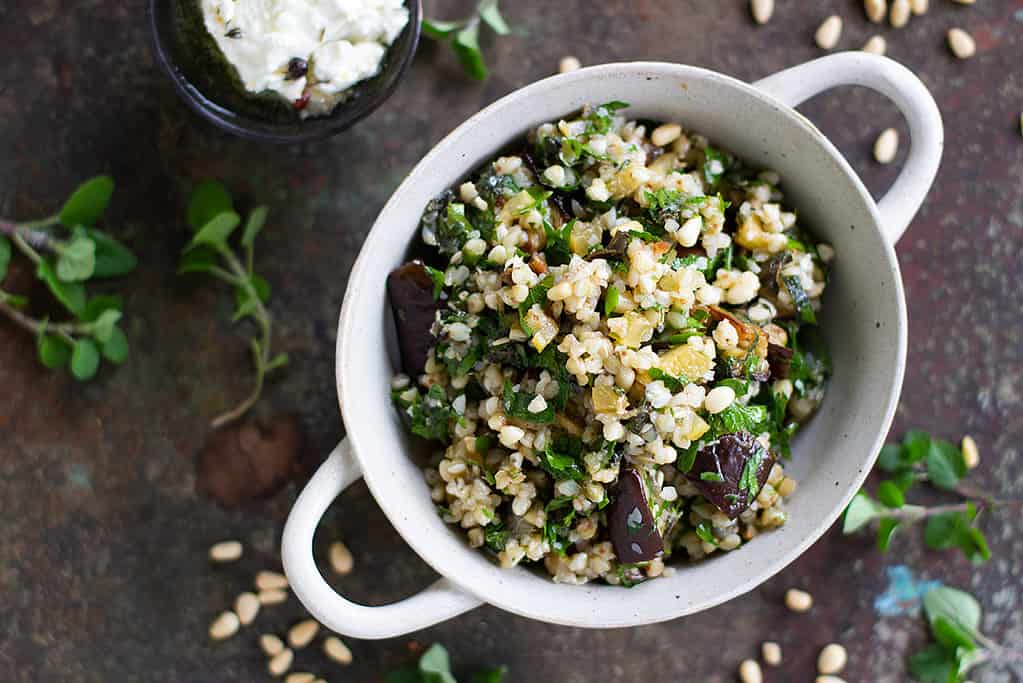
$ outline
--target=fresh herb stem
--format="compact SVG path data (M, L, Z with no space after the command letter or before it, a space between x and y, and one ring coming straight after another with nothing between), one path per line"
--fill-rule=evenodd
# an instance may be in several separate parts
M238 287L243 288L253 304L252 315L256 322L260 332L259 341L253 340L252 347L253 362L256 374L253 388L248 397L233 409L215 418L211 425L216 428L237 420L257 403L261 395L270 362L272 326L272 319L248 275L251 271L252 249L246 248L246 259L249 263L247 269L227 245L220 245L217 250L228 265L230 272L217 268L210 270L212 274Z
M35 335L45 332L57 335L69 343L73 345L77 336L91 336L94 326L90 324L78 324L68 323L52 324L42 320L35 319L23 313L8 302L10 295L0 290L0 312L9 318L12 322Z
M41 257L38 252L44 250L56 252L63 246L61 242L39 228L52 225L56 222L56 218L50 218L40 221L36 221L25 223L16 223L0 219L0 234L8 236L21 252L35 264L39 264Z

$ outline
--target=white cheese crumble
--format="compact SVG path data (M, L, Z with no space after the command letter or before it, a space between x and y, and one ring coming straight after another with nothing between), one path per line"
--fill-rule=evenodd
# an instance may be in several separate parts
M293 102L304 116L328 113L352 85L377 75L387 49L409 22L409 12L402 0L201 0L205 25L225 57L236 69L245 88L252 93L272 91Z

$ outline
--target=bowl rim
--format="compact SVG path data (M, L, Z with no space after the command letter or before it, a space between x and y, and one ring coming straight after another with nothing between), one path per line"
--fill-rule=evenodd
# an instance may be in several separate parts
M358 387L344 380L348 368L355 363L344 340L356 327L356 314L363 311L362 281L376 265L368 261L382 230L382 222L409 186L433 169L438 159L452 153L455 143L467 132L518 100L535 96L556 84L573 79L595 78L630 71L645 75L706 79L737 91L765 106L779 110L825 151L841 171L871 216L871 225L882 245L886 268L892 275L896 314L896 328L891 383L884 393L887 404L857 472L841 495L836 495L828 512L818 518L810 533L769 561L761 563L753 576L717 593L660 607L655 601L634 600L636 610L622 610L617 614L596 608L583 615L584 609L540 611L523 607L497 574L476 572L468 575L454 571L459 560L437 555L430 538L408 533L409 523L399 504L386 494L393 492L393 481L385 478L386 471L373 468L371 454L375 452L359 425L346 423L346 433L372 496L403 539L429 566L466 592L487 603L517 615L559 625L589 628L617 628L657 623L706 610L752 590L778 573L801 555L833 525L868 476L890 429L902 390L908 343L908 321L903 282L893 244L884 237L879 209L864 184L832 142L802 114L749 83L709 69L675 63L638 61L604 64L542 79L504 96L457 126L420 160L393 193L375 221L350 272L337 327L335 376L342 419L347 406L358 400ZM585 597L581 591L594 585L565 587L560 593L568 603ZM479 554L477 550L464 545L464 553ZM496 572L509 571L494 566Z
M203 94L199 88L192 84L175 62L169 49L165 44L157 19L157 6L170 0L150 0L147 4L147 17L151 48L162 71L167 75L179 97L202 119L225 131L247 140L280 144L298 143L322 140L344 131L368 116L390 98L411 67L420 40L423 11L422 0L404 0L410 11L408 23L402 32L411 32L406 45L386 72L378 73L374 78L389 76L389 82L371 97L358 97L350 108L343 102L325 116L306 119L280 126L279 132L274 130L277 124L260 122L266 129L255 128L234 117L231 112ZM392 45L403 39L401 33Z

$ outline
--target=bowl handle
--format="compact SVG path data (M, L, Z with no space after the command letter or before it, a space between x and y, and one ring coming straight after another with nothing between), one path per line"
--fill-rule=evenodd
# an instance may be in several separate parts
M328 628L340 634L363 639L379 639L399 636L439 623L479 606L482 601L464 592L444 577L418 594L389 605L373 607L353 603L337 593L320 574L313 555L313 537L321 518L337 496L361 477L361 470L347 439L343 439L318 470L298 497L284 528L282 544L283 565L293 591L312 616Z
M781 72L756 82L754 86L793 108L813 96L834 87L846 85L860 85L881 93L894 102L908 121L911 139L911 149L904 168L890 190L878 203L884 235L893 245L899 239L920 207L932 184L940 164L943 145L943 127L939 109L931 94L917 76L904 66L888 58L860 52L845 52L817 59Z

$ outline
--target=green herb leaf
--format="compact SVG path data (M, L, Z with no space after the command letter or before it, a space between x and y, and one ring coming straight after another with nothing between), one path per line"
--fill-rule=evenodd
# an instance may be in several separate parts
M784 276L782 281L793 301L793 303L803 322L811 324L816 324L816 317L811 302L802 285L801 279L798 275Z
M972 524L976 515L976 508L970 503L966 512L950 512L932 516L927 521L924 537L926 545L931 549L942 550L958 547L970 561L978 564L990 559L991 553L988 543L982 532Z
M114 181L108 176L98 176L84 182L75 190L65 203L59 215L60 222L68 228L80 225L90 227L94 225L104 212L108 205L114 189Z
M911 675L920 683L957 683L960 679L958 675L958 662L954 652L949 651L940 645L934 644L908 658L908 668Z
M478 40L479 26L478 22L473 21L457 32L451 46L464 69L471 77L481 81L486 80L489 74L488 70L484 62Z
M449 39L463 26L462 22L445 21L429 19L422 19L422 28L423 34L432 39L444 41Z
M946 647L954 650L958 648L962 648L967 651L971 651L977 648L972 634L967 632L956 623L943 616L939 616L932 621L931 626L931 631L937 641Z
M502 666L496 668L490 669L475 673L472 679L473 683L502 683L503 680L508 671L507 667Z
M178 268L178 274L197 273L203 273L208 272L217 266L219 262L219 256L214 248L207 246L201 246L189 250L182 255Z
M74 345L70 362L70 366L72 374L75 378L81 381L87 381L95 376L99 366L100 360L100 355L99 350L94 342L90 339L79 339Z
M847 535L855 532L886 513L885 508L872 499L866 492L860 491L851 501L844 514L843 527L843 534Z
M553 403L549 401L546 408L538 413L529 412L528 406L536 396L525 392L518 392L514 391L512 383L506 379L504 387L503 397L506 414L513 418L536 424L543 424L553 422L555 409Z
M53 296L69 311L76 316L81 316L86 306L86 294L84 286L80 283L70 283L64 282L58 277L53 264L49 259L43 258L37 266L37 277L45 283Z
M70 345L63 339L54 335L47 334L44 332L37 337L37 349L38 357L42 365L49 369L55 369L60 368L67 364L71 356L72 349Z
M222 183L215 180L209 179L200 182L192 192L187 210L187 220L193 231L198 231L219 215L233 212L233 204L230 194Z
M554 281L553 274L542 280L530 290L526 298L519 306L519 310L520 326L527 335L532 336L535 331L531 329L526 320L526 315L533 305L538 304L541 306L547 301L547 293L553 285Z
M928 591L923 597L923 606L928 619L932 624L938 617L944 617L969 633L978 633L980 626L982 611L981 606L973 596L961 590L945 586L939 586Z
M100 314L92 324L92 334L95 339L102 344L109 342L117 323L121 319L122 315L120 311L111 309L107 309Z
M885 517L880 520L877 532L877 548L882 552L887 551L891 543L894 534L900 525L899 521L893 518Z
M581 481L586 478L586 473L577 459L577 455L570 452L557 452L556 445L548 441L543 452L539 454L541 467L557 480L570 480ZM564 447L564 442L557 444Z
M613 285L609 285L606 290L603 309L604 309L605 316L611 316L616 310L619 302L620 294L618 288Z
M941 440L931 440L926 459L926 463L929 481L937 487L948 490L954 489L967 470L961 451L951 443Z
M652 380L661 380L667 388L673 393L677 393L683 390L688 383L688 378L682 377L676 378L659 368L651 368L648 373Z
M702 481L715 482L723 482L724 478L722 474L715 472L706 471L700 474L700 478Z
M458 683L451 672L449 655L444 647L439 644L434 644L422 655L419 661L418 668L424 683Z
M56 266L57 277L64 282L81 282L90 278L94 272L96 247L94 243L85 233L84 228L76 227L69 242L59 248Z
M92 278L102 278L119 277L134 271L138 263L137 259L133 252L121 243L102 231L91 228L85 232L95 245L95 266L92 274Z
M712 147L708 146L705 150L704 178L706 183L711 189L715 188L734 161L732 157Z
M882 470L888 472L896 472L906 467L911 465L911 463L906 463L904 459L903 450L902 446L897 444L885 444L881 450L877 462L878 467Z
M266 367L267 372L286 366L289 362L289 358L288 354L282 352L273 357L268 363Z
M0 234L0 281L1 283L6 276L11 258L11 246L10 242L6 236Z
M128 341L124 332L120 327L114 326L111 331L110 335L106 341L102 342L100 347L103 358L116 365L122 364L127 358L129 352Z
M114 311L121 312L123 309L123 302L121 296L98 296L89 299L81 316L82 320L88 322L95 322L105 311Z
M905 434L903 442L904 456L904 461L910 465L921 461L926 458L929 451L931 438L929 434L921 430L911 430Z
M240 223L240 218L236 213L228 211L217 215L199 229L187 247L186 251L202 245L207 245L217 248L222 248L226 246L227 240Z
M711 524L707 520L703 520L695 529L696 535L704 542L714 546L718 546L718 540L713 533Z
M904 495L901 489L891 481L882 481L877 490L878 499L886 506L890 508L897 509L903 507L905 503Z
M251 211L244 227L241 242L244 247L249 248L253 247L257 236L264 227L268 213L268 208L265 206L259 206Z
M480 17L493 31L499 35L506 35L510 33L510 29L500 13L498 5L500 0L481 0L478 6L478 10Z

